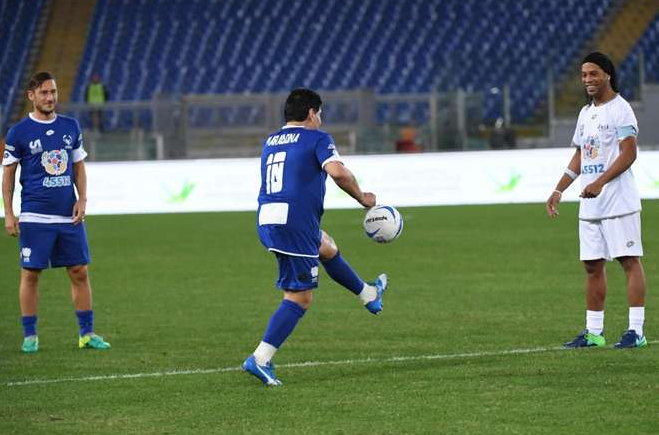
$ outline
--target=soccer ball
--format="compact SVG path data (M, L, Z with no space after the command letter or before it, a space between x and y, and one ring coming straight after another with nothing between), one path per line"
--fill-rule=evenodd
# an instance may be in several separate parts
M399 212L392 206L379 205L372 208L367 212L363 222L364 229L368 237L378 243L388 243L394 240L401 234L403 227L403 219Z

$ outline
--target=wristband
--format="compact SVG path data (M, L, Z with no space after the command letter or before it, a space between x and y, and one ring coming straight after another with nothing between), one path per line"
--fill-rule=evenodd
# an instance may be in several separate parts
M566 168L564 173L569 176L572 180L574 180L580 175L570 169L568 168Z
M552 192L559 193L559 196L562 196L562 192L559 190L556 189Z

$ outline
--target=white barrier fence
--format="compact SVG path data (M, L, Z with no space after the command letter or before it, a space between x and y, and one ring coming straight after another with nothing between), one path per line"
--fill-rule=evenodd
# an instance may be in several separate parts
M547 149L359 156L346 156L343 161L355 174L363 189L377 193L379 203L403 206L544 202L553 189L574 151L568 147ZM98 163L88 163L88 214L120 214L255 210L260 181L259 158L231 159ZM641 151L632 168L643 199L659 198L659 151ZM325 208L343 208L358 207L357 203L341 191L329 178ZM580 190L578 181L563 194L563 201L577 201ZM19 211L19 191L15 195L15 211Z

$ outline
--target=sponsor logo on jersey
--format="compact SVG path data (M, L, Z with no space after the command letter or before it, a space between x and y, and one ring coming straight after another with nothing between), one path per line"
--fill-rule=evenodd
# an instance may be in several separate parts
M48 130L46 133L47 136L52 136L50 135L54 134L54 130L50 129L52 130Z
M595 159L599 156L600 152L600 147L601 147L599 139L596 135L593 135L588 137L585 144L582 149L583 151L583 156L587 159L591 160Z
M43 152L43 150L40 139L35 139L37 140L31 141L29 143L29 148L32 155L38 154Z
M67 151L62 149L63 150L55 150L43 152L41 160L41 164L45 169L48 174L53 175L60 175L67 171L67 167L68 159L68 155Z

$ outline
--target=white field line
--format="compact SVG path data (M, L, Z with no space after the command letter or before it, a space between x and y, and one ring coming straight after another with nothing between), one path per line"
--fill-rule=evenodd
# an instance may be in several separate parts
M464 359L498 356L528 354L565 350L563 347L538 347L533 348L450 354L444 354L409 356L402 356L386 358L372 358L330 361L312 361L296 363L278 364L277 368L290 368L332 366L346 366L362 364L392 363L431 360ZM177 370L146 373L120 374L46 379L39 379L20 381L12 381L4 384L9 387L74 382L84 382L128 379L149 378L184 375L211 374L239 371L242 367L235 366L222 368ZM653 344L659 343L659 340L647 342Z

